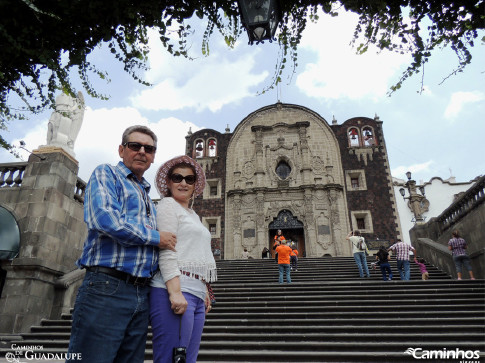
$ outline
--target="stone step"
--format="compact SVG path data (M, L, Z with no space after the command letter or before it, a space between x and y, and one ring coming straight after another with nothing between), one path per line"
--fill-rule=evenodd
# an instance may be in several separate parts
M359 278L353 258L345 258L324 258L300 259L298 272L291 272L294 283L281 285L277 283L278 272L274 260L217 261L219 279L213 286L217 301L206 320L199 354L198 362L407 362L417 361L405 350L419 348L438 351L460 349L464 351L485 350L485 280L455 280L429 265L432 280L422 281L417 266L411 263L412 281L400 281L397 272L393 267L396 280L383 282L379 270L371 270L372 278ZM69 342L72 311L55 320L43 320L40 326L33 326L18 344L43 346L44 351L66 353ZM146 354L147 363L153 358L152 333L149 327Z
M304 341L347 342L363 341L368 342L398 342L416 339L416 334L412 327L408 331L396 332L394 326L391 331L371 331L376 327L366 326L367 330L373 334L362 334L362 332L344 332L346 333L332 331L328 332L310 332L304 335ZM216 341L220 340L231 341L274 341L278 342L285 341L298 341L302 336L298 333L283 327L279 332L280 334L269 335L261 332L243 332L239 331L235 333L225 331L221 333L217 332L211 332L204 330L203 341ZM50 332L52 333L34 333L24 334L23 345L28 345L59 346L67 348L70 336L70 332L60 333ZM423 342L433 341L450 342L456 341L456 333L437 331L432 331L423 336L419 336L419 340ZM484 343L484 339L485 327L476 325L476 331L470 331L465 338L470 342ZM150 329L147 339L147 347L151 346L152 333Z

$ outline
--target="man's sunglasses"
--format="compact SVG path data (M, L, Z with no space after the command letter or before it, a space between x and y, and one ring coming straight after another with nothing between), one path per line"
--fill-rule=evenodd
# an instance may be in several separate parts
M155 153L156 149L157 149L156 146L148 145L141 144L136 142L126 142L128 143L124 143L123 146L126 146L130 149L136 152L141 151L139 150L143 147L145 151L147 154L151 154Z
M175 183L181 183L183 179L184 180L185 180L187 184L192 185L196 182L196 177L195 175L191 175L183 176L180 174L176 174L178 173L170 175L170 180Z

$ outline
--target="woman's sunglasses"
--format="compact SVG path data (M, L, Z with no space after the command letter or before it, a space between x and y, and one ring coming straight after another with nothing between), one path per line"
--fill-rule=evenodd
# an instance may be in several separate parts
M196 177L195 175L191 175L183 176L180 174L176 174L178 173L170 175L170 180L175 183L181 183L183 179L184 180L185 180L187 184L192 185L196 182Z
M157 146L147 145L142 144L135 142L126 142L128 143L124 143L123 146L127 146L130 149L136 152L140 151L142 147L144 148L145 152L145 153L150 154L156 153L155 152L157 148L155 147Z

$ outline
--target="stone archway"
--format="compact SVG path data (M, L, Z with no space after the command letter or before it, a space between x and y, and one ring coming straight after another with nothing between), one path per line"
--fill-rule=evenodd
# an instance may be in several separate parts
M305 247L304 229L304 225L297 217L293 215L291 211L283 208L268 226L270 246L268 247L271 249L277 230L281 230L286 239L290 239L296 243L299 253L300 257L306 256Z

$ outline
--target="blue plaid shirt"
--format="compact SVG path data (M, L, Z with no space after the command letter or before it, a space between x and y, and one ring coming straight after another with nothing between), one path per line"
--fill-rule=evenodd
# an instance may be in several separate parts
M79 267L86 266L102 266L114 268L134 276L143 277L151 277L158 268L158 245L160 241L160 236L156 226L156 214L155 205L149 197L150 184L144 179L141 183L134 175L121 161L117 166L101 165L95 169L86 187L84 206L84 218L88 228L88 234L81 257L76 263Z

